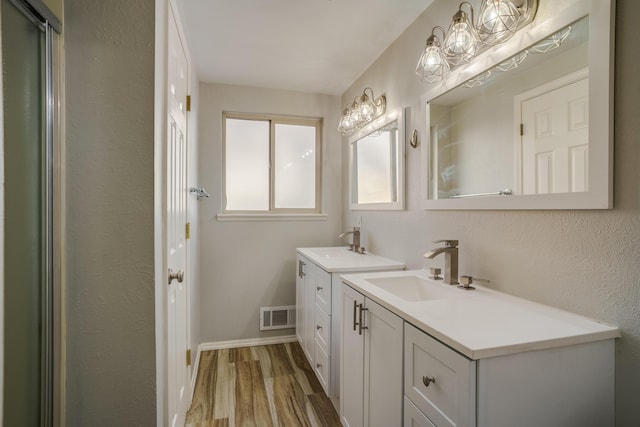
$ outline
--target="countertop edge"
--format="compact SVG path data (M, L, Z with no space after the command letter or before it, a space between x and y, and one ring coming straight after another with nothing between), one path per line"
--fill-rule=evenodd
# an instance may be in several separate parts
M435 338L459 353L472 360L477 360L532 351L536 351L588 343L621 337L621 332L619 328L593 319L588 319L594 322L608 327L611 329L590 332L557 338L533 341L525 343L517 343L501 346L472 349L412 315L383 298L358 285L349 275L341 276L344 283L373 301L379 304L412 325ZM585 317L576 314L570 313L580 317ZM567 311L551 307L556 310Z
M386 258L372 253L368 253L365 255L356 255L359 256L367 256L376 263L376 265L368 266L354 266L354 263L349 266L333 266L323 263L323 258L319 257L309 250L326 248L327 249L347 248L342 246L336 247L304 247L296 248L296 253L297 253L307 258L319 267L330 273L347 273L370 272L396 270L402 270L406 269L406 264L402 262ZM346 255L354 255L352 253Z

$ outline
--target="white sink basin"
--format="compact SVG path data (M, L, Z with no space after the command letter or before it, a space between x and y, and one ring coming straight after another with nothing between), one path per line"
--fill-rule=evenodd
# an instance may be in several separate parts
M315 256L326 258L341 257L357 255L360 256L359 254L355 254L346 247L321 247L317 248L307 248L306 250L313 253Z
M448 298L455 295L456 289L440 282L435 282L413 275L404 275L400 276L396 276L373 278L365 279L371 284L408 302L412 302Z

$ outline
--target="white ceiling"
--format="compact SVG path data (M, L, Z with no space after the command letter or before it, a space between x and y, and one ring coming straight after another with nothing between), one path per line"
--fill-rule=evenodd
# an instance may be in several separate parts
M202 82L231 84L318 93L341 95L426 8L434 0L182 0L181 7L193 63Z

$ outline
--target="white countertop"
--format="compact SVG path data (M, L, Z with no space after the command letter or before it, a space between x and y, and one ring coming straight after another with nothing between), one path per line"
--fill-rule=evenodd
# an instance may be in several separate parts
M346 272L369 271L388 270L392 269L397 270L401 270L406 267L404 263L368 253L362 254L358 254L351 251L346 247L328 247L306 248L297 248L297 252L304 256L328 272Z
M465 290L440 282L430 281L439 287L437 299L409 302L368 282L366 278L376 278L415 275L428 280L428 274L425 270L377 273L343 274L343 281L355 289L420 329L446 344L467 357L474 360L528 351L545 349L621 337L620 330L616 327L565 311L492 290L474 283L476 290Z

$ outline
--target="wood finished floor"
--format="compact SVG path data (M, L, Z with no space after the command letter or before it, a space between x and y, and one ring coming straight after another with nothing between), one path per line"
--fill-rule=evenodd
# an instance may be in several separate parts
M194 395L186 420L186 427L253 426L341 426L339 418L329 398L327 397L305 357L300 345L296 343L291 343L210 351L205 351L201 353Z

